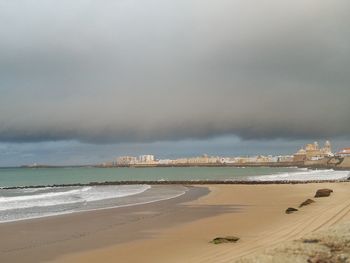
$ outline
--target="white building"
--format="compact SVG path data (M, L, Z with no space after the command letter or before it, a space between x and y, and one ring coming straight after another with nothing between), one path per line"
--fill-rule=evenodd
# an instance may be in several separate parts
M121 156L116 159L116 165L121 165L119 166L128 165L133 165L137 163L137 158L132 156Z
M159 161L158 159L158 164L163 165L172 165L173 164L173 160L169 159L160 159Z
M343 149L339 152L337 154L338 156L343 157L350 157L350 148L345 148Z
M155 159L154 155L143 155L139 156L139 162L142 163L151 163L155 161Z

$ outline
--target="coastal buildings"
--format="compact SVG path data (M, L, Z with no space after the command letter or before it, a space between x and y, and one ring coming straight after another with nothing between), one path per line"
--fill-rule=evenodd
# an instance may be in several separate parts
M350 157L350 147L348 148L344 148L336 154L337 156L342 157Z
M275 163L279 162L279 157L282 157L280 156L274 156L270 155L266 156L262 155L257 155L259 156L238 157L234 158L234 163L239 164L248 164L253 163L262 164L271 163Z
M142 155L138 157L139 158L132 156L121 156L116 159L114 167L115 166L132 166L142 164L156 164L154 155Z
M294 156L292 155L286 155L282 156L276 156L277 158L277 162L282 163L289 163L293 162L293 160Z
M209 157L209 156L205 154L203 155L198 157L188 158L188 163L191 164L195 164L193 165L200 164L214 164L219 163L220 158L218 157Z
M121 156L116 159L116 165L119 166L124 166L135 165L138 161L136 157L130 156Z
M222 164L231 165L229 164L234 164L235 162L235 158L233 157L224 157L220 158L220 163Z
M214 157L204 154L204 155L196 157L185 158L181 158L173 160L170 163L174 165L195 165L193 166L200 165L205 165L216 164L220 163L220 157Z
M139 162L142 163L152 163L156 160L155 159L154 155L143 155L139 156Z
M121 156L117 158L115 162L111 164L110 161L107 166L105 162L102 166L131 167L135 167L174 166L227 166L262 165L277 165L279 164L284 165L293 161L293 156L288 155L284 156L274 156L270 155L266 156L262 155L242 157L229 157L209 156L206 154L199 156L185 158L169 159L156 159L154 155L148 154L146 155L140 155L139 157L129 156Z
M293 156L289 155L284 156L260 155L255 156L235 157L209 157L205 155L201 157L196 157L185 159L180 159L176 160L176 163L186 163L192 165L199 164L206 165L204 164L213 165L226 165L231 166L254 165L266 165L270 164L274 165L280 163L282 164L294 161L293 160Z
M115 162L109 162L101 164L100 166L105 167L169 167L173 166L178 167L203 166L232 166L241 167L250 166L254 167L259 166L282 167L291 167L295 166L320 168L325 167L340 167L340 163L346 164L347 167L350 166L350 148L345 148L334 155L332 152L332 147L330 142L326 141L322 148L319 146L318 142L307 144L293 155L262 155L248 156L228 157L210 156L206 154L199 156L178 158L176 159L157 159L154 155L150 154L140 155L139 157L129 156L121 156L117 158Z
M335 158L335 162L336 166L340 168L341 169L350 169L350 148L344 148L336 154Z
M313 144L308 144L303 148L302 148L297 152L294 154L293 161L297 163L307 161L314 161L322 159L326 157L330 157L333 156L331 145L330 141L326 141L323 148L320 148L318 142L314 142Z

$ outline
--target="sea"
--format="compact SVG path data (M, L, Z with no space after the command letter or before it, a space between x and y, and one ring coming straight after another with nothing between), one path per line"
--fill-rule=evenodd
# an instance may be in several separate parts
M0 168L0 223L59 215L63 214L136 205L174 198L185 194L188 188L180 185L168 186L149 186L146 181L219 181L281 181L332 180L345 179L349 177L349 171L319 170L312 170L301 168L238 167L184 167L162 168L105 168L83 167L65 167L63 168ZM87 184L93 182L105 182L108 181L143 181L145 184L127 185L74 186L66 186L52 187L52 185ZM31 188L31 186L43 186L36 188ZM8 189L10 187L24 187Z

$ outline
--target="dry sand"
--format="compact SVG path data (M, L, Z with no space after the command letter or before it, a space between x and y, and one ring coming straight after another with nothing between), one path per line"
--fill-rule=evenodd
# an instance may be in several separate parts
M314 231L321 230L350 219L350 183L320 183L322 184L252 185L208 185L211 192L207 195L203 195L205 189L198 188L185 198L124 209L115 209L57 217L50 219L34 220L29 223L15 223L7 226L8 232L0 224L1 246L2 250L0 256L1 262L37 262L42 261L59 263L80 262L176 262L232 262L244 256L253 256L260 253L266 249L275 247L282 243L299 238ZM308 198L312 198L316 190L322 188L331 188L335 192L329 197L313 199L317 202L302 208L298 212L288 215L284 212L287 207L296 207ZM28 237L22 236L23 242L28 245L20 247L15 239L9 246L4 239L15 232L22 233L26 231L31 234L32 248L28 244ZM235 235L241 238L237 243L216 245L209 243L215 236ZM43 234L38 235L30 231L36 223L39 231L49 232L51 239ZM68 228L74 235L64 239ZM7 250L2 248L7 245ZM50 239L50 242L42 242Z

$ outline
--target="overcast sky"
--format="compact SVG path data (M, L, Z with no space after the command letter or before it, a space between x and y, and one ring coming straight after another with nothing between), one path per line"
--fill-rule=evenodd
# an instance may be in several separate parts
M350 1L286 0L100 0L0 0L0 166L34 162L84 163L98 161L124 153L141 153L151 151L162 156L207 153L219 153L228 154L277 151L281 153L292 151L308 140L331 139L340 147L350 142Z

